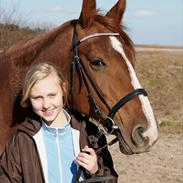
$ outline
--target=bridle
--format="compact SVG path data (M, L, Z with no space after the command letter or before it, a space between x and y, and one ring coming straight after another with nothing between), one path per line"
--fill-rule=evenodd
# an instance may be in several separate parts
M122 107L129 101L135 98L136 96L141 95L147 96L147 92L142 88L140 88L136 89L122 98L115 104L111 107L109 106L97 87L96 86L90 75L89 75L79 54L79 52L78 48L80 44L87 40L92 39L96 37L103 36L120 36L120 34L118 33L109 32L101 33L97 33L89 35L83 38L78 41L77 39L77 35L75 27L74 26L73 37L73 41L72 45L73 57L71 71L71 85L70 89L71 99L71 103L73 103L73 97L75 89L75 84L74 86L76 71L79 77L79 90L80 92L83 82L85 86L88 94L88 101L94 111L95 114L99 120L98 123L101 123L104 127L107 133L111 133L116 132L117 134L117 138L113 140L113 144L114 143L118 140L122 143L123 147L129 154L133 154L133 151L125 140L118 127L113 120L113 118L117 111ZM90 84L93 88L99 98L104 105L108 110L108 115L106 116L103 115L102 112L96 102L91 89L89 85ZM100 136L101 131L99 129L99 134L96 135ZM98 150L100 151L103 147L102 148ZM111 143L107 144L108 145Z
M136 89L122 98L115 104L111 107L109 106L97 87L95 85L92 79L88 73L81 58L80 57L78 48L80 44L89 39L90 39L101 36L119 36L119 33L111 33L113 32L105 33L96 33L85 37L78 41L77 40L77 36L76 31L74 28L73 37L73 47L72 45L73 56L71 76L71 84L70 93L73 98L73 96L75 88L74 82L76 70L78 74L80 82L80 89L81 91L82 84L83 82L87 90L88 96L88 100L90 104L94 111L95 115L99 118L101 123L106 127L107 132L112 133L110 132L118 128L114 121L113 120L115 113L129 101L136 97L136 96L141 95L147 96L147 91L146 93L145 89L141 88ZM91 89L89 85L89 81L95 91L97 95L108 110L109 111L107 116L105 118L95 100ZM107 124L110 123L110 125Z
M115 104L111 107L109 106L97 87L95 86L94 82L88 73L81 58L80 57L78 48L80 44L89 39L90 39L101 36L119 36L119 33L111 33L113 32L105 33L96 33L85 37L77 41L77 34L75 29L74 27L73 38L73 46L72 44L73 58L71 72L71 84L70 93L72 98L73 98L75 87L74 83L76 71L77 71L79 77L80 83L79 91L81 89L83 82L87 90L89 103L93 109L95 114L99 119L99 122L103 124L105 128L105 129L108 133L112 133L115 129L119 129L113 120L115 113L129 101L136 97L136 96L141 95L147 96L147 91L146 93L145 89L141 88L136 89L122 98ZM106 116L103 115L94 98L93 95L92 91L89 85L89 81L95 91L97 95L108 110L108 115Z

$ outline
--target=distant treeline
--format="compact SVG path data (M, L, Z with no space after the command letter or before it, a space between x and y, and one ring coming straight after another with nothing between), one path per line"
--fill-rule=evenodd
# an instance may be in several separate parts
M15 24L10 24L6 23L4 24L0 23L0 49L4 49L21 40L27 38L40 34L47 31L46 29L37 27L38 28L31 28L27 26L28 27L21 27Z

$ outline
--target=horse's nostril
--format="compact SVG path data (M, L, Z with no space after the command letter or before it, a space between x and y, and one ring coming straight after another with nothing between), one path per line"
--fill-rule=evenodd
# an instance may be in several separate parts
M146 142L147 144L147 139L142 136L144 135L142 135L145 130L144 127L139 127L139 126L135 128L134 129L132 133L132 139L135 145L139 147L141 147L145 146Z

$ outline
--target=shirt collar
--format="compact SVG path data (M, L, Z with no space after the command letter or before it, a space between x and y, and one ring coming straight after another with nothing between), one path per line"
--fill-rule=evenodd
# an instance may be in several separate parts
M71 126L70 125L71 117L65 109L63 109L64 114L66 115L67 123L61 128L57 128L51 127L46 124L42 118L41 117L41 122L43 129L49 132L54 133L58 132L59 133L64 133L68 130L69 130Z

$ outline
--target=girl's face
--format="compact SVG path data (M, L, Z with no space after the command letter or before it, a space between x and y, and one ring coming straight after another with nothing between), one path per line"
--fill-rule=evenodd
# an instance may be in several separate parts
M50 75L43 79L36 82L34 86L32 88L30 92L30 101L32 105L34 112L42 118L43 118L45 122L49 125L60 120L60 114L63 108L63 91L62 91L58 77L54 74L50 74Z

